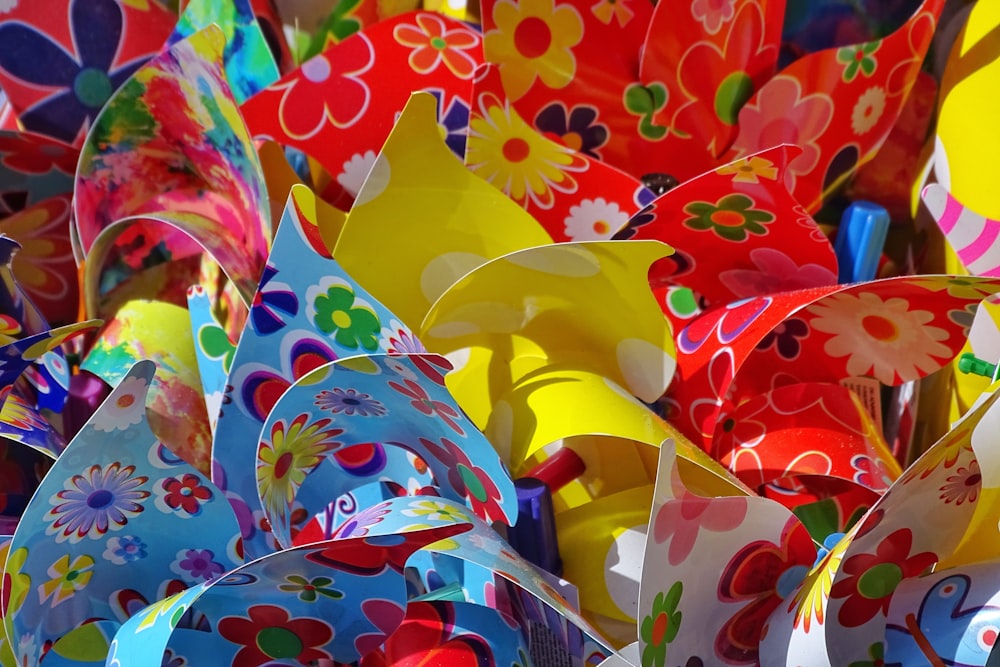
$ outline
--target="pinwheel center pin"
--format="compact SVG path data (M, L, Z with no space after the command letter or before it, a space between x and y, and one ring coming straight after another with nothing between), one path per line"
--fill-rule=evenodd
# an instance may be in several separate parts
M519 53L526 58L537 58L542 56L548 51L552 41L552 35L549 27L543 19L537 17L529 16L522 20L517 26L514 32L514 43Z

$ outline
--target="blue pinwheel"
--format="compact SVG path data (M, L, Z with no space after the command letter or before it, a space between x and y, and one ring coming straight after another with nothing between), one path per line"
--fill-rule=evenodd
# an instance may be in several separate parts
M52 93L18 115L27 129L68 142L74 142L111 96L149 57L144 56L111 70L123 32L123 16L121 6L114 0L73 0L70 7L70 29L77 54L70 53L47 35L31 25L16 21L0 22L0 67L10 75L30 85L53 88Z

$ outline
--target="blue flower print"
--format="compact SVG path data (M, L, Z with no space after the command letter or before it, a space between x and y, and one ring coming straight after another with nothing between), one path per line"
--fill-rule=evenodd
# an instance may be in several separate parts
M440 90L432 89L427 91L434 95L437 100L438 112L438 123L443 132L445 143L456 156L464 160L470 113L469 107L459 96L453 96L446 109L444 105L444 93Z
M70 53L44 33L26 24L12 21L0 24L0 67L12 76L32 85L54 88L52 94L22 112L18 117L26 128L70 143L74 142L111 96L148 58L139 58L112 71L111 67L122 37L123 19L122 9L115 0L72 0L70 8L70 28L77 54Z
M260 285L251 307L250 318L253 329L259 335L271 335L287 325L286 318L290 319L298 313L299 305L298 298L288 285L276 282L269 284L279 271L273 267L267 264L264 269Z

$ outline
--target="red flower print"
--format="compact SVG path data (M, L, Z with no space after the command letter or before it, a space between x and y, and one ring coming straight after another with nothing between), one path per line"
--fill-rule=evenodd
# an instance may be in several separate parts
M480 38L472 31L462 26L449 29L443 18L429 13L419 13L414 17L416 25L401 23L394 28L393 35L398 43L414 49L410 54L408 61L411 68L421 74L430 74L443 62L451 72L461 79L470 79L479 63L472 53L466 52L479 46Z
M371 92L363 77L374 65L374 49L368 38L361 32L305 62L294 72L271 88L283 92L278 109L281 127L289 137L299 140L309 139L321 131L327 123L342 129L353 126L365 113L370 103Z
M976 501L982 485L982 478L980 468L977 460L972 460L968 465L958 467L953 474L947 477L944 485L940 487L940 498L946 503L953 503L958 506L966 502L972 503Z
M360 655L365 657L364 667L369 667L369 656L383 645L387 637L391 635L402 622L405 614L405 609L394 601L377 598L364 600L361 604L361 610L365 617L375 628L374 632L360 634L355 638L354 643L355 648ZM383 661L370 664L384 665L384 655Z
M397 667L420 667L424 665L447 665L451 667L479 667L496 663L489 645L481 636L470 634L452 636L454 625L454 608L451 603L411 602L407 607L403 622L385 643L386 662Z
M391 534L375 535L363 538L336 540L322 549L306 554L307 560L335 569L364 576L376 575L389 568L402 573L409 558L415 551L426 545L469 529L466 524L456 524L451 526L445 526L403 534Z
M403 385L391 380L388 384L394 390L410 398L412 407L428 416L438 416L453 430L460 435L464 435L464 431L460 425L453 420L461 418L459 412L444 402L432 399L421 385L409 379L403 379Z
M421 437L420 442L436 458L449 468L447 477L450 484L457 493L465 497L472 510L481 518L487 521L505 520L505 515L501 505L502 497L499 490L486 471L474 465L462 449L458 445L443 437L440 445Z
M725 532L733 530L742 524L747 512L747 504L745 498L734 497L723 502L694 495L684 490L681 496L664 504L657 513L653 523L653 537L658 544L670 540L667 558L670 564L676 566L685 560L693 548L701 529L713 532Z
M313 618L290 618L288 611L278 606L265 604L249 607L247 617L229 616L219 620L218 629L222 637L241 646L232 662L232 667L255 667L274 660L293 660L305 665L315 661L332 659L331 655L320 649L333 639L333 630L326 622Z
M755 72L756 82L748 71L753 71L753 61L759 59L771 46L765 46L765 29L763 12L756 3L746 3L729 29L725 42L720 46L707 40L695 42L683 55L678 65L678 81L688 101L674 114L673 125L682 132L691 134L718 159L730 146L738 133L737 118L742 107L769 74L767 70ZM733 16L733 4L728 2L729 18ZM721 27L721 21L716 21L716 28Z
M903 528L896 531L880 542L874 554L863 553L854 555L844 561L840 571L848 576L834 583L831 589L831 599L846 598L838 612L838 620L844 627L856 627L866 623L880 613L887 614L893 592L902 580L917 576L937 562L937 556L930 552L923 552L911 556L912 534L909 529Z
M71 176L75 174L79 151L72 146L35 134L15 132L2 132L0 136L0 163L14 171L29 174L46 174L54 167Z
M779 544L764 540L756 541L745 546L730 561L724 570L719 582L718 595L720 601L729 603L742 602L746 603L723 626L716 637L716 651L729 664L756 664L762 630L770 614L793 592L809 571L816 558L816 551L808 532L798 520L794 518L789 520L782 533Z
M163 503L172 510L176 511L180 510L192 515L198 514L202 502L210 500L213 496L211 489L201 483L201 479L196 475L187 473L179 478L175 477L162 480L157 495L162 491Z

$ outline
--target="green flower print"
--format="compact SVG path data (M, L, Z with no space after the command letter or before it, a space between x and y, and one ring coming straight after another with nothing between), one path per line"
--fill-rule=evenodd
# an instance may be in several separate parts
M679 581L674 583L666 594L662 592L658 593L653 602L650 614L643 619L640 630L641 639L645 645L641 658L642 667L663 667L665 661L667 644L673 641L678 633L682 618L682 613L677 608L682 594L683 584Z
M870 660L855 661L850 663L849 667L883 667L884 663L884 645L880 642L876 642L869 647L868 652Z
M653 124L653 116L667 105L668 90L661 83L653 83L647 86L636 83L628 86L624 94L624 106L632 114L640 117L638 127L640 135L651 140L662 140L667 134L668 130L666 126Z
M744 242L750 234L763 236L768 232L763 225L774 221L774 216L771 212L750 208L754 203L752 199L742 194L730 194L722 198L715 204L698 201L688 204L683 210L694 217L684 221L685 225L692 229L700 231L712 230L723 239L736 242Z
M381 327L379 320L374 311L364 305L356 305L355 295L349 287L338 285L331 285L325 293L318 296L314 302L315 314L314 321L317 327L326 334L335 334L334 339L341 346L351 349L361 347L371 352L378 348L378 337Z
M859 71L866 77L870 77L876 70L877 62L873 54L878 50L882 41L876 41L859 45L842 47L837 51L837 61L845 66L842 76L843 82L850 82L855 79Z
M228 374L237 348L229 339L225 331L219 326L215 324L209 324L201 327L198 332L198 342L203 352L209 359L221 361L224 373Z
M297 593L300 600L304 602L314 602L321 596L335 600L343 598L343 593L330 587L334 580L323 576L307 579L299 575L289 575L285 577L287 583L279 584L278 589L284 592Z

